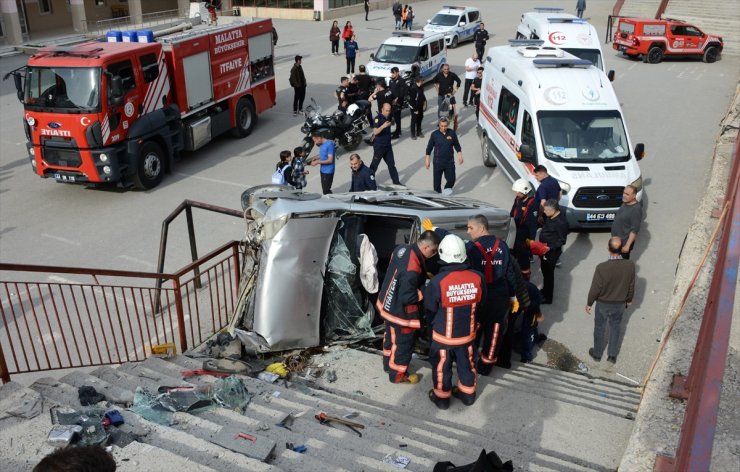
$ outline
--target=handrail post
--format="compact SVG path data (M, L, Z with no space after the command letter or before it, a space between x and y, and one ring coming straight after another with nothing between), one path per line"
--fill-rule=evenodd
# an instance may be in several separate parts
M198 261L197 248L194 227L192 209L192 207L189 203L185 208L188 233L192 262ZM202 283L200 277L200 271L198 266L194 267L195 288L198 289L202 288Z
M178 276L173 279L175 302L177 322L178 327L177 328L179 337L181 353L184 353L188 348L187 338L186 334L185 323L180 281L180 277Z
M0 378L3 384L11 382L10 374L8 370L3 351L1 344L0 347Z
M232 246L232 252L234 259L234 264L235 288L235 292L238 298L240 283L241 265L240 267L239 249L238 251L239 243L235 241Z

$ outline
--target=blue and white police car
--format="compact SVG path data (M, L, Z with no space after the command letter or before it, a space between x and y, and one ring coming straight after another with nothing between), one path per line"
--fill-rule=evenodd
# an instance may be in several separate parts
M440 33L444 34L446 43L449 47L454 48L461 42L474 39L475 32L480 29L481 17L479 8L461 6L445 6L429 20L422 30L429 33Z
M426 33L422 31L395 31L393 36L387 39L381 44L376 52L370 55L371 60L366 66L368 74L377 81L384 80L387 84L390 77L392 68L397 66L402 77L416 68L425 82L431 81L439 71L442 65L447 61L446 54L445 38L442 34Z

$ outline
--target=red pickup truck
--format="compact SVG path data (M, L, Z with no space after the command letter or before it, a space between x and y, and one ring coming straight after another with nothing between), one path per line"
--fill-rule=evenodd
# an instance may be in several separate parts
M696 27L681 20L666 19L620 18L612 47L630 57L635 58L641 55L644 62L655 64L660 62L664 56L692 55L701 57L704 62L710 63L714 62L719 58L723 48L723 40L720 36L706 34Z

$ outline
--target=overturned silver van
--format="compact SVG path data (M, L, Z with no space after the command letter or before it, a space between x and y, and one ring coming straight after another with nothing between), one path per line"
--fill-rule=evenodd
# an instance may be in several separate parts
M484 202L462 197L412 191L381 191L324 195L303 192L276 185L266 185L249 189L242 194L242 203L247 227L243 247L244 258L238 304L229 327L230 332L238 336L247 349L258 353L311 347L340 340L356 340L374 337L371 325L374 315L373 296L360 281L361 264L360 245L365 237L371 243L377 256L378 278L382 281L393 250L399 244L414 242L422 232L421 221L429 217L436 226L449 230L467 240L466 227L469 216L483 214L488 218L491 232L511 245L516 232L508 211Z

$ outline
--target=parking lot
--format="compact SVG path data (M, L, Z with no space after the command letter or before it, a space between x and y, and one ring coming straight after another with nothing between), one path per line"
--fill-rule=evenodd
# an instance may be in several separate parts
M280 151L300 145L302 117L292 117L292 92L287 79L295 54L301 54L308 83L307 99L314 98L327 111L336 106L333 92L344 72L344 57L332 57L328 35L330 22L275 21L280 39L276 49L277 107L260 116L255 132L243 141L224 136L197 152L186 154L158 188L146 192L83 188L41 179L31 171L25 148L21 108L11 81L0 83L0 260L6 262L155 271L161 221L185 198L237 209L244 188L269 182ZM616 372L640 380L656 350L682 244L705 184L719 123L733 95L738 78L739 57L726 56L712 65L693 60L667 60L655 66L618 56L608 44L604 46L606 68L617 71L614 86L622 104L632 141L646 143L647 156L640 164L645 185L647 217L637 243L638 284L636 298L623 325L626 333L618 364L596 366L597 374L612 375ZM556 278L555 304L546 307L543 331L579 358L586 358L591 341L592 319L582 311L595 264L605 259L608 233L571 233ZM461 109L459 134L466 162L459 168L455 192L509 208L513 199L511 184L499 171L482 165L473 108ZM480 8L491 37L488 46L502 45L513 36L521 13L543 2L475 0L466 3ZM407 134L393 144L401 181L411 188L431 189L432 175L423 165L425 140L410 141ZM393 31L391 9L371 12L368 23L358 14L340 20L353 22L360 47L359 65L368 62L370 53ZM246 225L234 217L196 214L199 251L203 253L226 241L241 238ZM189 255L184 220L172 228L166 270L174 270L185 264ZM613 1L591 0L585 15L603 36ZM465 43L447 53L452 70L462 76L464 59L474 51L471 43ZM333 189L341 192L349 188L350 171L347 155L340 153ZM417 28L444 4L440 0L414 3ZM427 135L434 127L436 104L433 86L427 86L428 109L423 128ZM0 59L2 75L26 62L24 55ZM310 168L308 191L320 191L318 168ZM369 163L372 150L363 143L357 152ZM377 176L380 184L390 181L383 163ZM404 113L403 126L408 130L409 118ZM544 352L535 361L545 362Z

